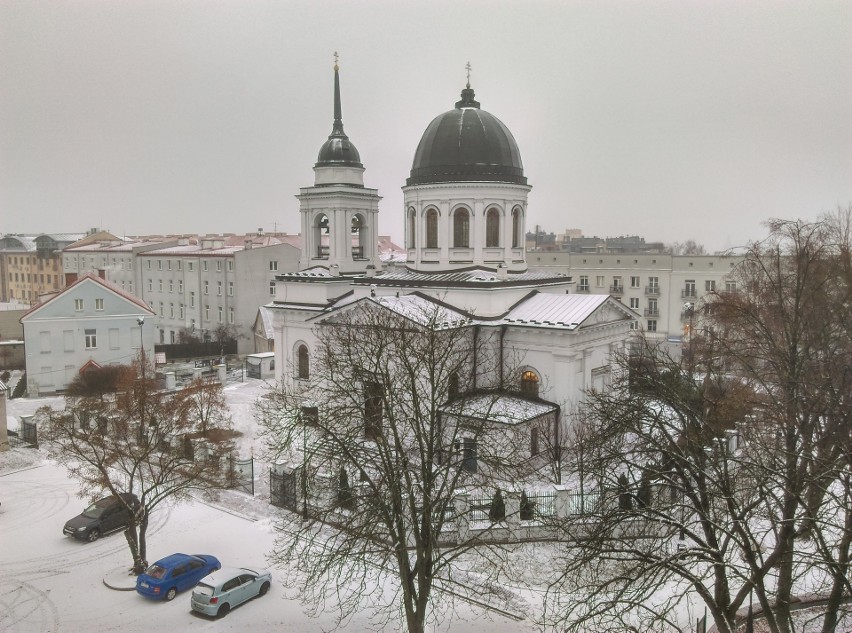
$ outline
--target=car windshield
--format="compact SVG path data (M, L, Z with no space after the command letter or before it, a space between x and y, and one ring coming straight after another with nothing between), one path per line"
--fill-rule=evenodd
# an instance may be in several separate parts
M208 596L212 596L214 592L214 587L201 583L199 583L194 590L195 593Z
M95 503L86 508L82 514L89 518L99 518L104 512L106 508L99 506Z
M161 566L154 564L149 567L146 571L146 575L156 579L160 579L164 578L167 572L167 569Z

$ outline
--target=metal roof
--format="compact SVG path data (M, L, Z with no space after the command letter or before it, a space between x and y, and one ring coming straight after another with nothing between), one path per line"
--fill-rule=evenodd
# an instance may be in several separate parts
M508 324L534 325L553 328L557 327L572 329L578 327L602 305L609 300L609 295L596 295L574 294L570 295L537 293L528 297L513 308L504 316L503 321Z

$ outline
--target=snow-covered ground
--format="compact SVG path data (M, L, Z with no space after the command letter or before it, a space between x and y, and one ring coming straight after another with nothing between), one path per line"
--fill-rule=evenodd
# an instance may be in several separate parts
M50 460L45 449L18 448L0 454L0 629L4 633L62 633L119 631L126 633L173 630L222 631L235 630L321 632L333 628L336 613L333 605L317 617L310 617L293 592L284 589L281 580L292 576L292 569L273 568L274 586L268 595L237 608L223 620L212 620L190 613L188 593L181 594L171 603L151 602L130 591L117 591L104 586L103 579L131 563L126 543L120 532L90 544L75 541L61 534L65 521L79 513L87 503L77 496L78 488L63 468ZM238 492L224 492L212 503L199 500L154 511L149 530L149 561L174 552L213 554L229 565L264 564L276 538L275 519L283 511L268 504L268 483L263 487L265 465L256 465L257 493L254 497ZM242 458L262 451L254 433L253 403L265 387L262 382L253 380L228 386L226 390L236 429L244 433L239 445ZM536 630L531 623L521 622L461 602L456 613L434 631L487 631L494 633ZM62 406L62 398L11 399L8 408L10 428L17 428L20 414L30 414L42 405ZM375 628L368 604L362 611L353 615L343 629L359 632ZM400 622L388 625L385 630L401 630Z

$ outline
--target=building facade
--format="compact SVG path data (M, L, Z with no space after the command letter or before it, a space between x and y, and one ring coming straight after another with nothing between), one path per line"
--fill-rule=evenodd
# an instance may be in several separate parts
M63 390L85 366L124 365L132 363L140 354L140 348L153 355L156 325L154 312L141 300L92 273L80 278L64 290L28 311L21 319L26 353L27 391L30 395Z

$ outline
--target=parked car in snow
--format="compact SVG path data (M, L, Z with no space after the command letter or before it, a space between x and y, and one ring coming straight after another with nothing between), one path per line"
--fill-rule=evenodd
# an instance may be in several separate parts
M209 555L191 555L176 553L159 560L147 568L144 573L137 577L136 590L139 594L152 599L163 599L167 601L173 600L178 592L194 587L202 578L221 567L220 561L216 557Z
M258 570L243 568L223 568L208 575L198 583L192 593L191 602L191 608L195 611L214 617L224 617L230 610L255 597L266 595L271 585L271 573L268 569Z
M91 504L79 515L66 522L63 530L63 534L91 542L96 540L101 536L126 528L131 523L131 513L128 506L135 511L139 506L139 499L131 493L121 493L118 497L112 496L101 499Z

